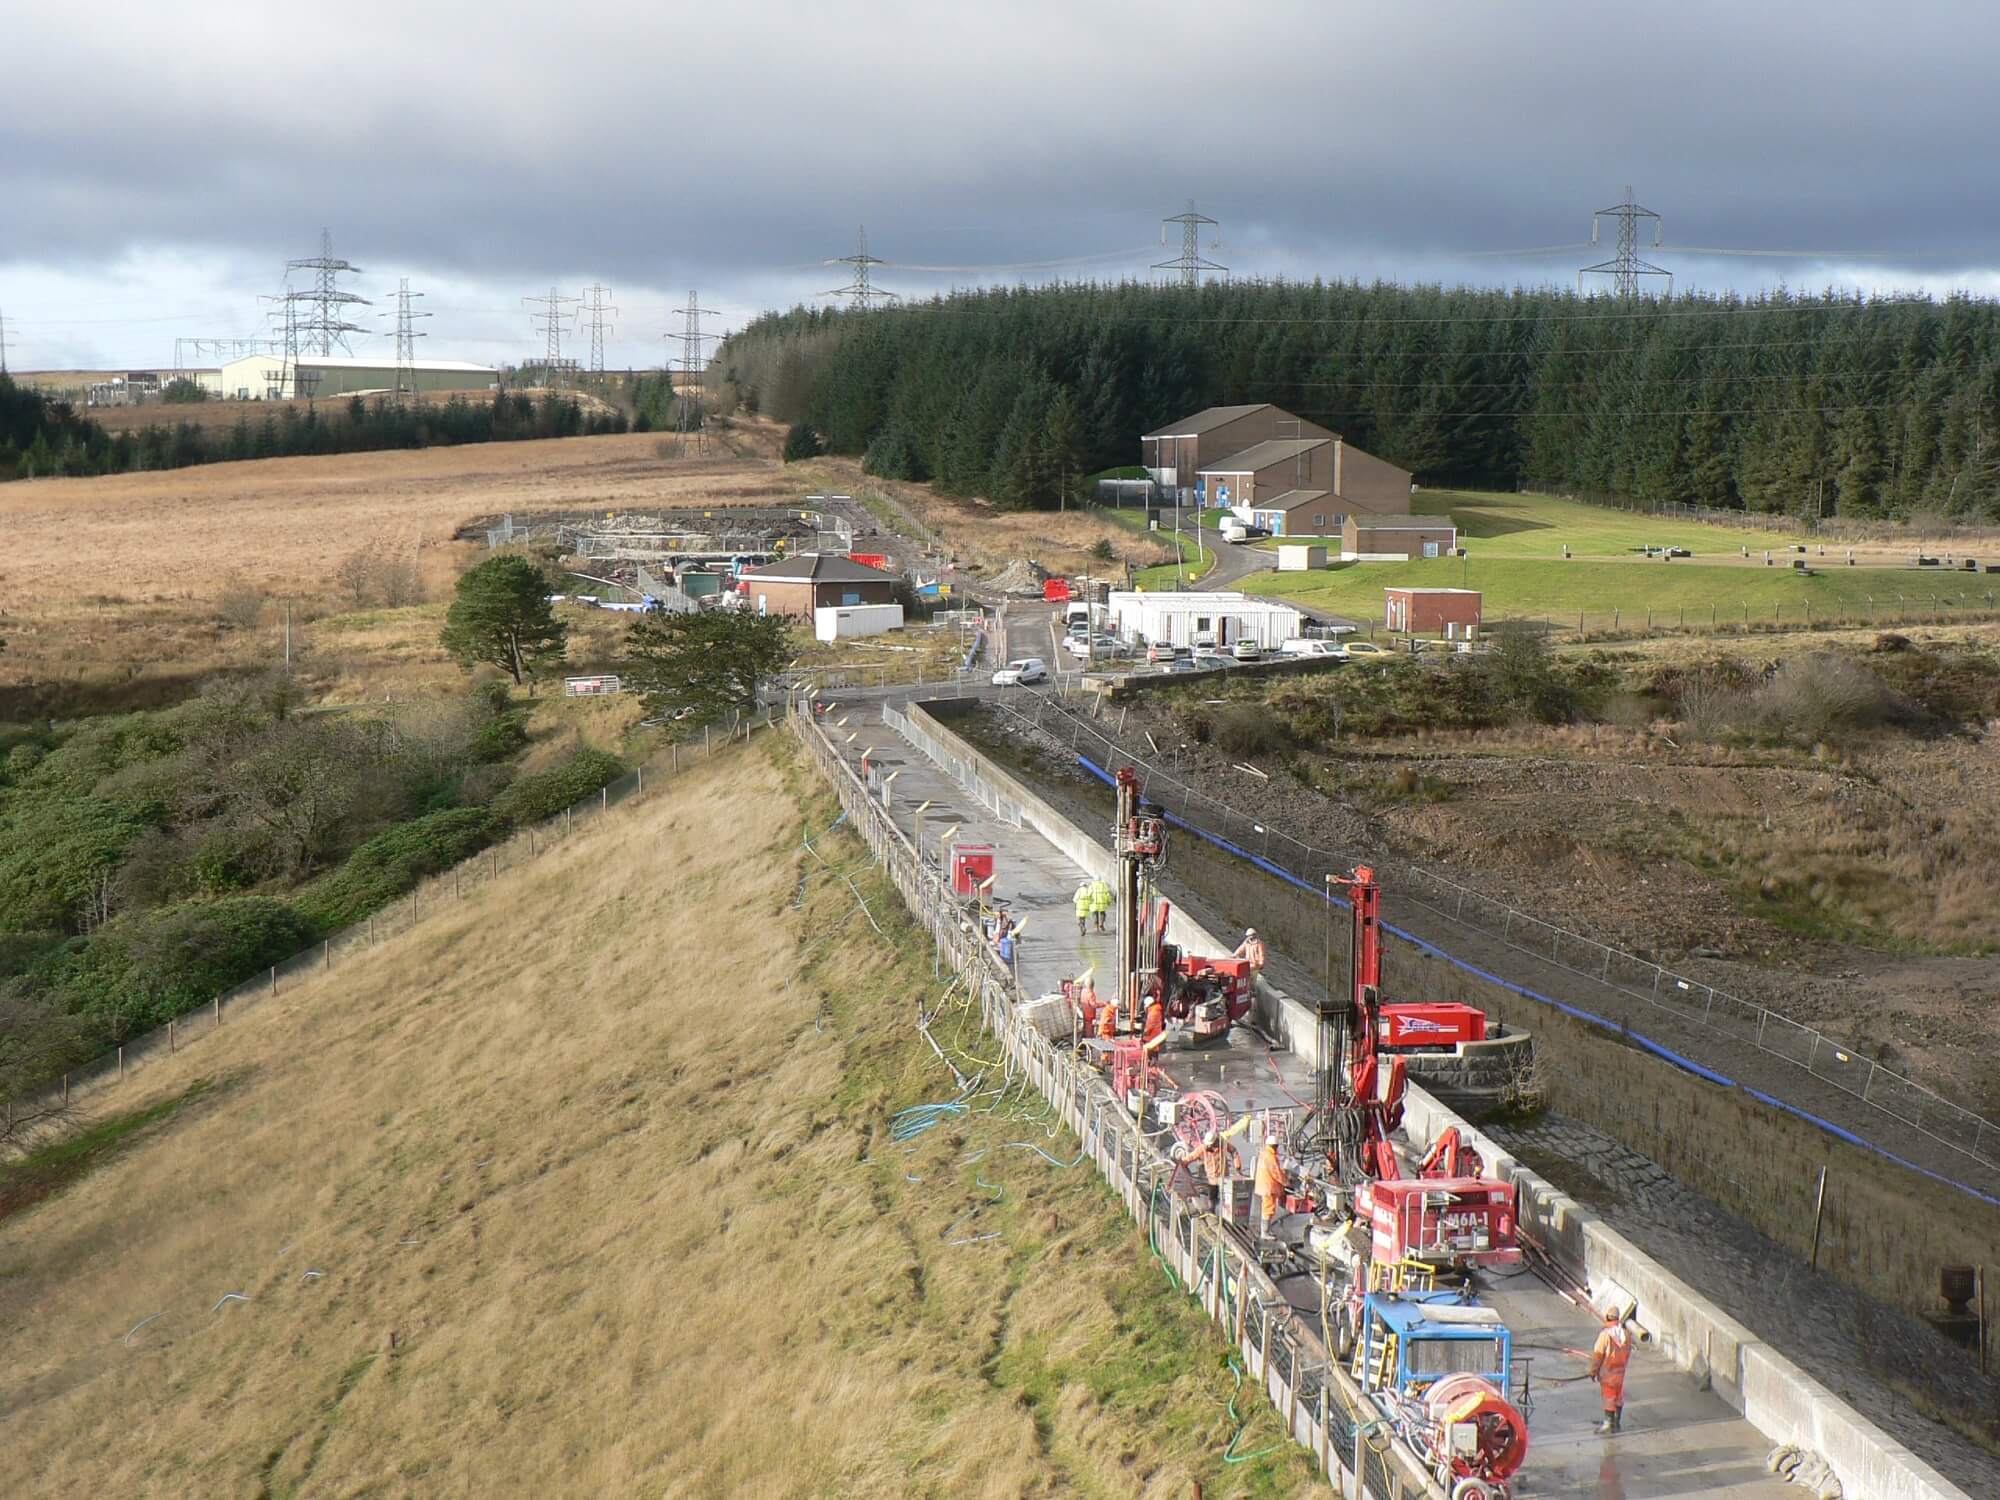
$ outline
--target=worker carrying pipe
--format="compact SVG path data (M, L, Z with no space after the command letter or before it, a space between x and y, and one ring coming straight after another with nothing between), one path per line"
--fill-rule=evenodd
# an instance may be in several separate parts
M1615 1435L1620 1432L1626 1371L1632 1354L1632 1334L1626 1325L1624 1311L1613 1303L1604 1308L1604 1327L1598 1336L1592 1351L1589 1375L1600 1384L1605 1418L1593 1430L1602 1435Z
M1268 959L1265 944L1254 928L1246 928L1243 939L1234 951L1232 957L1249 961L1253 978L1260 975Z
M1094 920L1095 931L1099 934L1105 934L1107 917L1114 903L1114 895L1111 885L1099 876L1090 882L1090 913Z
M1232 1174L1232 1163L1241 1164L1235 1149L1226 1138L1224 1134L1234 1134L1235 1126L1229 1132L1207 1131L1198 1146L1176 1145L1173 1154L1182 1161L1192 1160L1198 1165L1202 1180L1208 1191L1208 1204L1211 1210L1219 1206L1219 1189Z
M1079 930L1079 938L1087 935L1089 918L1093 909L1094 898L1092 881L1086 878L1079 882L1073 896L1073 909Z

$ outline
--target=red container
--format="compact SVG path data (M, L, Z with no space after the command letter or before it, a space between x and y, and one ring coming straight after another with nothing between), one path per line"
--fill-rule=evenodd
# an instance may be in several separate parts
M886 567L888 559L886 554L862 552L849 552L849 559L856 563L880 569Z
M1378 1043L1385 1048L1450 1048L1458 1043L1483 1040L1486 1035L1486 1017L1482 1010L1464 1004L1443 1002L1405 1002L1387 1004L1381 1007L1378 1034Z
M1069 581L1062 577L1052 577L1044 581L1044 602L1068 602L1072 596Z
M981 843L957 843L951 847L950 873L952 890L959 895L972 895L994 872L994 845Z

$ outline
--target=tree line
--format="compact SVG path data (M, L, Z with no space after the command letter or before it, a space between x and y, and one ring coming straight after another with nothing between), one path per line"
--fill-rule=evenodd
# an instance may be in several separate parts
M354 397L301 410L291 405L259 413L251 403L229 428L178 421L112 434L68 405L0 376L0 480L178 468L227 460L370 451L624 432L629 424L621 412L586 411L575 398L497 393L488 401L455 397L441 404L413 404Z
M870 471L1016 507L1050 507L1075 490L1076 476L1138 460L1139 434L1207 405L1269 401L1322 424L1432 484L1547 489L1752 511L1882 516L2000 517L2000 303L1964 296L1888 300L1779 292L1750 297L1691 294L1663 300L1394 284L1241 282L1189 289L1128 283L985 290L870 312L797 309L760 318L722 344L708 377L715 397L809 426L830 450L862 456Z

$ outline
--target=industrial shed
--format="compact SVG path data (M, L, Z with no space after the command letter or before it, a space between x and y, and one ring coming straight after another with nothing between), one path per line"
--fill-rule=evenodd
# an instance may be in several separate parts
M1350 513L1343 526L1341 555L1343 561L1405 561L1413 559L1450 556L1458 546L1455 524L1435 517L1388 517Z
M1408 515L1411 473L1353 447L1337 436L1264 441L1203 468L1198 476L1206 504L1230 508L1240 519L1275 536L1338 536L1350 515L1377 516Z
M1393 632L1416 634L1437 634L1452 637L1469 637L1478 630L1482 619L1482 596L1480 592L1461 588L1391 587L1385 589L1385 628Z
M1268 403L1210 407L1156 429L1142 436L1142 462L1152 480L1169 493L1192 489L1205 466L1261 443L1279 439L1330 438L1330 431Z
M219 386L223 398L244 400L289 399L295 396L331 397L366 392L394 392L398 378L396 362L341 356L301 356L290 369L281 355L246 355L221 366ZM416 361L405 374L418 392L486 391L498 383L498 372L490 367L464 361Z
M815 621L818 610L896 604L897 576L835 554L805 553L741 574L744 592L758 613L785 614Z

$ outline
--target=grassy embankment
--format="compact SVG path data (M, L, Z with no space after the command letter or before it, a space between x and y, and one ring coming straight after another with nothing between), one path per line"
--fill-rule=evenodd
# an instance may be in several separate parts
M1176 534L1170 530L1148 532L1144 510L1100 509L1096 513L1112 524L1128 532L1156 541L1171 554L1177 544L1181 558L1180 565L1168 561L1136 569L1132 576L1132 586L1146 590L1173 590L1177 585L1192 586L1210 569L1214 560L1213 551L1201 542L1198 534Z
M1593 630L1732 627L1959 616L1992 609L2000 590L1988 576L1891 565L1892 552L1877 547L1863 557L1874 566L1847 566L1845 546L1812 546L1810 578L1792 573L1794 536L1620 512L1553 497L1425 491L1413 496L1413 511L1452 517L1469 557L1342 565L1309 574L1263 574L1246 581L1248 591L1289 596L1315 607L1370 620L1380 614L1385 586L1468 587L1483 592L1486 618L1540 617ZM1686 547L1694 556L1667 562L1642 556L1644 546Z
M921 943L874 869L788 746L766 740L722 757L393 941L139 1075L106 1101L139 1125L64 1188L0 1224L0 1344L11 1392L0 1414L0 1489L37 1495L423 1493L1095 1496L1291 1495L1312 1484L1309 1459L1292 1447L1225 1469L1231 1375L1195 1304L1172 1292L1121 1209L1086 1166L1060 1169L1021 1141L1067 1161L1076 1147L1017 1094L898 1145L887 1130L898 1109L951 1097L951 1080L909 1026L914 1003L941 998ZM1247 1394L1243 1454L1278 1444L1277 1421ZM987 1055L974 1023L946 1012L939 1034L970 1057Z

